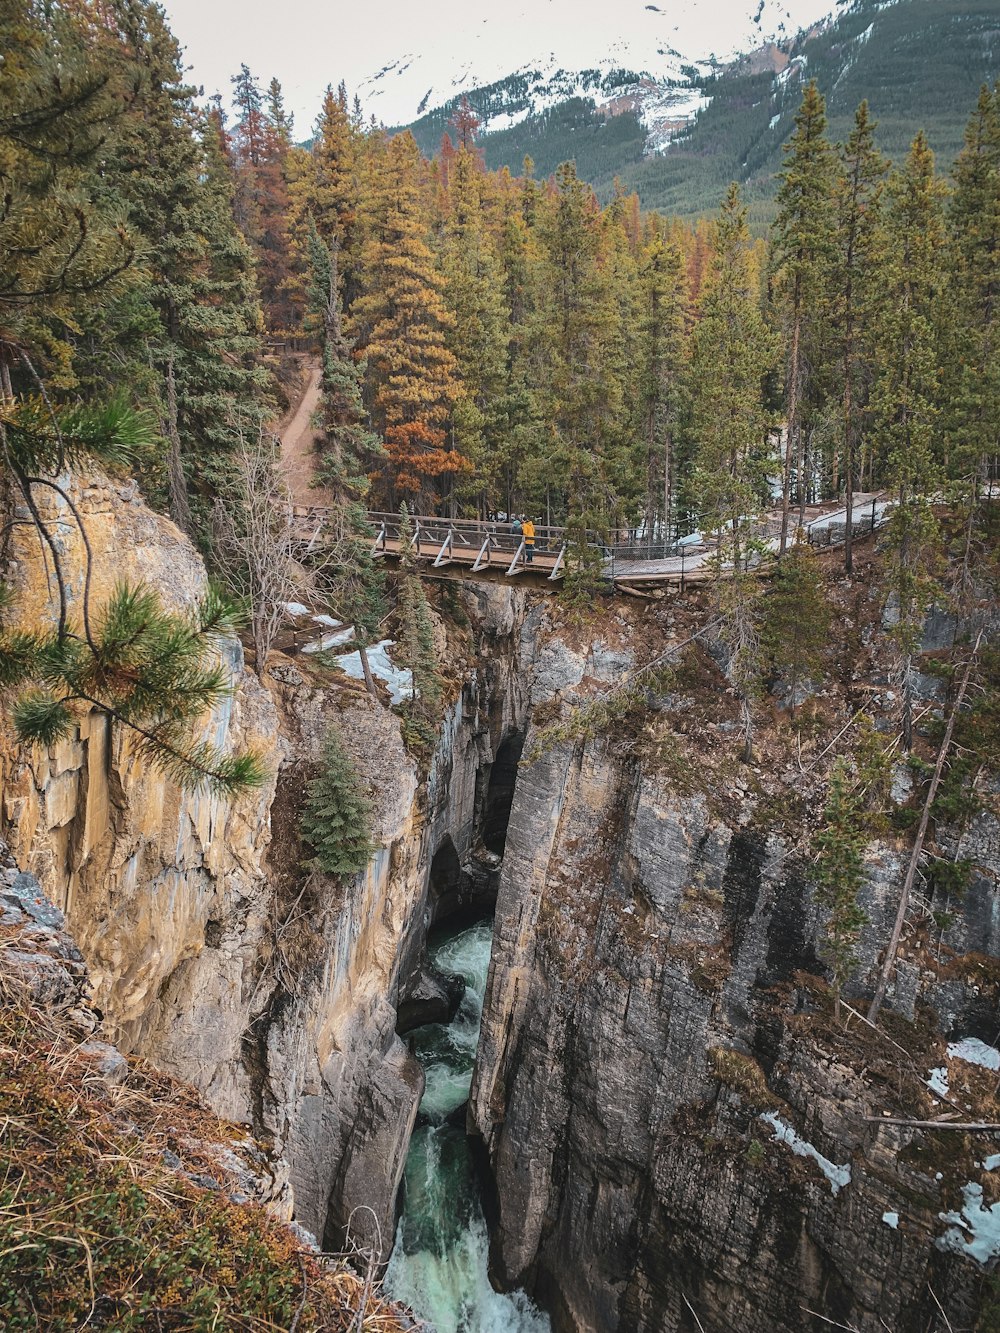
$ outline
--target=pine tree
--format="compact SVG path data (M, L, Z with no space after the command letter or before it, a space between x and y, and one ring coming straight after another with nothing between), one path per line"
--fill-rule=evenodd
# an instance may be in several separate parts
M931 498L940 478L938 324L944 255L943 186L935 175L933 155L922 132L915 139L905 165L890 176L888 190L886 258L879 295L879 316L875 354L878 373L872 392L873 429L882 446L884 475L897 496L886 539L886 582L895 606L895 623L890 633L896 645L903 698L902 721L904 744L909 749L912 729L912 657L919 643L924 615L939 587L940 528L931 508Z
M945 365L945 411L943 423L949 475L956 481L955 494L964 511L964 538L959 588L964 597L972 588L972 564L981 563L989 545L987 517L979 502L990 475L990 461L1000 457L1000 86L982 90L965 134L965 145L954 167L955 188L949 211L951 326Z
M433 633L433 623L423 587L416 569L416 562L410 518L405 503L400 506L400 578L398 604L400 631L399 645L403 662L410 669L413 679L413 696L408 712L415 725L417 738L426 744L430 741L441 698L441 683Z
M855 964L855 948L858 934L868 918L858 904L858 895L864 881L864 855L869 836L860 814L857 786L848 761L839 756L833 765L820 827L813 842L816 855L812 870L817 902L827 911L826 933L821 953L831 970L835 1005L835 1017L840 1020L842 990Z
M778 214L774 228L775 297L787 344L786 377L786 442L782 489L782 524L780 552L784 552L788 540L793 458L796 466L800 521L807 497L805 441L802 418L808 365L817 358L816 345L824 326L824 299L834 242L833 187L835 158L825 134L826 118L824 101L814 80L807 85L795 122L795 131L785 147L786 159L777 196Z
M831 617L822 578L809 546L803 542L797 542L778 563L772 581L771 590L764 604L761 642L765 653L775 671L787 675L790 692L790 714L795 717L797 684L821 667L828 643Z
M614 521L616 506L608 471L620 440L625 410L624 388L618 358L623 332L606 233L593 191L579 179L573 163L563 163L557 171L552 192L539 210L538 227L540 246L535 302L526 350L537 382L538 409L548 435L534 474L535 505L544 493L565 516L568 543L565 591L585 601L593 595L600 575L600 561L592 542Z
M104 607L93 606L90 591L91 546L84 520L63 482L64 471L91 457L111 466L127 466L151 441L151 419L119 403L56 409L41 397L0 404L0 437L8 471L46 553L58 602L55 625L26 623L7 589L0 600L9 622L0 629L0 686L17 692L11 704L11 718L19 741L50 745L66 735L91 711L101 714L130 734L144 758L186 789L206 784L231 795L263 781L263 767L256 754L225 755L212 743L197 739L207 713L231 694L230 673L219 652L220 643L235 632L237 621L233 607L211 590L190 616L167 614L154 591L120 582ZM85 564L82 594L71 599L62 538L41 515L34 497L39 488L56 493L77 526L83 544Z
M680 413L685 354L684 317L686 298L682 257L677 246L664 238L659 227L654 226L641 254L639 275L641 368L638 409L640 431L645 447L645 528L651 539L659 518L664 541L670 539L673 521L675 480L674 440Z
M360 288L359 174L362 164L363 141L348 111L346 87L341 83L336 91L328 85L314 130L311 151L294 150L289 159L290 230L298 266L308 274L309 261L304 239L307 235L310 217L326 245L337 243L343 304L348 311Z
M269 330L288 331L297 321L297 309L291 280L292 248L289 232L289 198L286 172L290 127L284 108L280 83L272 79L266 103L258 81L245 64L233 79L233 101L238 116L228 139L234 186L233 204L236 221L255 258L260 297Z
M50 387L71 386L74 381L67 330L75 327L80 311L109 296L134 264L138 246L122 213L99 207L88 184L88 167L97 157L111 128L136 96L130 70L118 54L116 30L97 41L78 11L68 6L39 6L7 0L0 5L0 356L0 399L12 397L19 374L32 393L37 390L36 374L45 375Z
M836 183L836 252L831 274L831 302L836 339L841 407L841 445L846 498L845 569L851 574L853 566L853 501L856 477L864 461L859 457L860 423L869 388L871 354L869 334L878 290L878 267L882 234L880 222L883 181L887 165L874 146L875 123L869 119L867 101L859 105L852 133L840 152L840 168Z
M736 184L730 186L719 219L714 256L699 304L699 320L693 335L690 380L693 431L696 442L696 491L700 503L702 527L716 535L715 586L721 621L720 633L730 652L729 674L739 697L745 758L750 758L753 736L753 706L760 689L759 580L754 569L766 553L755 526L767 492L769 415L763 399L764 381L775 360L775 348L762 316L758 286L753 269L745 209Z
M736 185L729 188L719 219L714 255L698 307L698 322L693 335L690 374L693 431L696 441L696 483L702 527L716 534L719 556L737 566L746 565L754 535L754 523L767 494L768 468L767 440L771 421L764 400L764 379L774 364L776 347L763 319L758 285L752 262L745 210Z
M503 455L503 432L506 424L502 411L507 379L510 312L504 300L503 271L487 232L480 189L483 172L469 129L469 147L463 147L455 157L450 177L448 222L446 226L441 264L444 280L444 297L453 318L446 340L454 356L463 390L453 406L454 440L470 470L459 479L458 497L473 501L481 518L489 513L491 496L497 490Z
M367 361L372 424L386 445L387 465L380 490L392 504L400 495L433 510L450 488L451 480L468 466L456 449L448 447L446 428L459 388L454 357L445 343L452 320L441 295L442 285L426 238L427 228L420 193L420 156L412 135L405 133L391 140L376 168L370 196L365 200L367 233L364 256L365 289L352 306L351 323Z
M335 727L329 726L324 738L320 773L306 785L306 798L300 818L301 834L315 852L310 865L325 873L345 877L354 875L364 869L374 849L371 835L372 813L371 805L361 792L358 774Z
M325 566L321 578L341 619L353 626L368 690L374 696L375 690L366 650L375 639L386 611L382 570L373 557L374 535L368 523L365 501L369 490L368 470L383 451L377 436L367 428L361 390L364 367L353 360L351 344L343 330L336 240L325 242L311 224L309 242L312 265L310 291L311 312L321 323L323 433L317 479L332 493L333 511L329 534L333 540L333 561Z

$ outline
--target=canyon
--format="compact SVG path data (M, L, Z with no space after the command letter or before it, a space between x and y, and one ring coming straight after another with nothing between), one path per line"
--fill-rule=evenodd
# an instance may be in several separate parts
M270 1147L274 1208L337 1251L346 1229L388 1261L425 1077L407 1034L453 1011L457 990L427 956L428 931L449 922L496 920L467 1125L481 1161L494 1282L524 1290L550 1314L554 1330L792 1333L824 1324L903 1333L998 1318L989 1278L1000 1195L996 1134L929 1132L898 1121L926 1121L949 1112L993 1122L996 1072L954 1054L963 1040L996 1046L1000 992L1000 836L995 783L967 826L938 838L973 867L965 894L926 907L905 939L880 1033L857 1018L834 1022L821 954L826 921L812 894L800 832L822 794L819 759L849 696L868 689L887 719L892 711L874 555L850 584L835 580L851 661L813 689L815 729L798 753L775 698L750 765L735 758L736 708L702 591L656 603L624 598L575 615L561 600L523 584L442 579L429 584L447 677L447 706L432 750L410 752L389 702L286 644L258 682L234 638L224 650L236 689L205 725L218 744L255 747L270 758L268 781L250 796L182 795L117 731L92 714L72 737L43 750L2 742L3 834L17 863L64 913L90 974L93 1001L117 1047L191 1083L218 1115L248 1124ZM175 610L190 608L206 583L203 563L179 530L145 506L135 486L95 471L67 481L91 537L90 599L99 607L125 567ZM376 851L364 873L342 881L305 868L296 815L329 725L337 726L373 806ZM889 829L866 850L865 917L848 997L870 993L896 908L907 843ZM7 568L25 619L47 614L46 566L31 530L14 529ZM87 557L71 515L55 496L43 511L70 574L71 607L83 597ZM671 659L669 676L650 676L639 704L610 724L587 710L659 654ZM948 648L960 627L940 613L928 618L922 646L928 660ZM912 798L912 775L897 763L893 797L900 808ZM946 1071L947 1102L927 1084L933 1069ZM928 710L935 710L935 679L919 675Z

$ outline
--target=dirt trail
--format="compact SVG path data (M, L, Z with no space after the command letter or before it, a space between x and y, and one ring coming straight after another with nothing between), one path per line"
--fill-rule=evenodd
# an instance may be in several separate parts
M285 481L295 503L305 505L330 503L330 497L320 488L313 487L311 483L314 477L316 456L315 445L318 433L311 422L320 404L321 366L317 360L311 359L306 362L308 377L297 405L286 417L279 428L282 468Z

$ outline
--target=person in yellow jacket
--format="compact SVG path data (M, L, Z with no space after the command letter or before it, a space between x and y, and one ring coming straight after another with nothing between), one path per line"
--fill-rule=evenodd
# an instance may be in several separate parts
M535 528L533 522L530 518L526 518L522 525L522 530L525 547L525 562L528 564L532 563L534 550L535 536Z

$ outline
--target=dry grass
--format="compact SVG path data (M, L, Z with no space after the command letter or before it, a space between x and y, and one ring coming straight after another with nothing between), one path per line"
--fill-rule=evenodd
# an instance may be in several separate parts
M393 1333L412 1326L339 1256L316 1256L259 1204L237 1204L226 1193L242 1186L223 1163L232 1153L249 1168L242 1185L257 1178L268 1193L267 1154L245 1131L208 1113L192 1089L138 1064L113 1086L99 1076L72 1014L37 1006L15 973L3 963L9 939L0 941L0 1308L6 1333L61 1333L75 1329L154 1330L229 1330L296 1333Z

